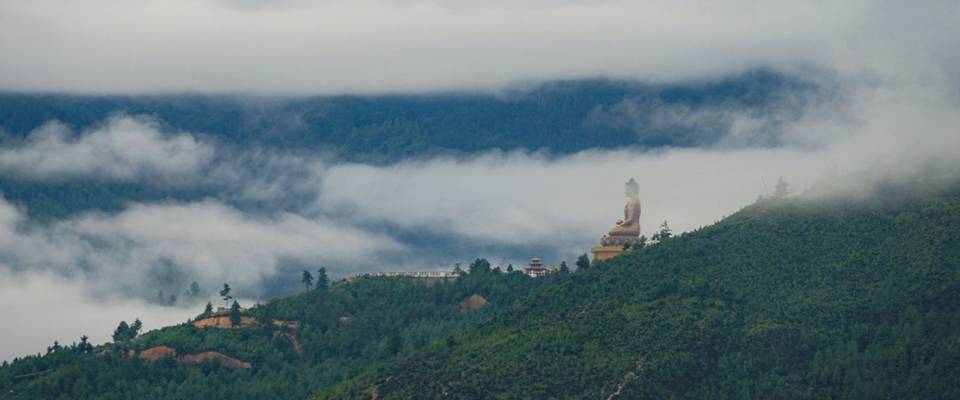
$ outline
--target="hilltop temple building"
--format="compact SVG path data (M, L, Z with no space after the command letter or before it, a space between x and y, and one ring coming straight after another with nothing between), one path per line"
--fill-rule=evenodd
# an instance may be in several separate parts
M600 240L600 245L592 248L595 260L605 260L611 258L624 252L624 249L639 241L640 231L639 219L641 212L641 206L638 198L639 192L639 185L632 177L625 185L625 195L629 198L624 208L624 218L617 221L615 225Z
M551 267L547 267L543 265L539 257L533 257L528 267L525 268L525 272L528 276L533 277L541 277L546 275L550 273L556 272L556 269Z

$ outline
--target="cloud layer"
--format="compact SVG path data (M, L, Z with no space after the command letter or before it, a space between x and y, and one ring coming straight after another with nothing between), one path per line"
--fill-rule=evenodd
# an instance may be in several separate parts
M81 133L75 133L68 127L53 121L35 130L21 142L12 146L0 148L0 174L35 180L66 180L78 178L114 181L140 181L159 180L166 183L172 183L195 176L199 170L209 164L215 151L210 145L199 142L193 135L184 133L162 133L156 122L144 117L117 116L98 126Z
M14 272L35 271L51 271L85 281L98 292L119 296L150 298L160 289L167 289L167 293L178 293L195 280L209 290L224 282L230 282L243 296L258 296L264 280L277 274L286 262L313 269L322 265L333 266L333 272L341 275L345 272L335 267L345 265L363 265L384 254L402 249L401 245L388 237L338 225L322 218L312 219L285 213L271 217L246 213L214 201L144 205L135 204L116 214L89 213L48 225L32 224L21 212L0 198L0 263L8 264Z
M417 0L301 1L150 0L144 1L89 0L70 2L1 0L0 11L0 89L106 93L201 91L281 93L382 92L498 87L510 82L592 76L671 80L717 76L763 65L793 69L828 66L844 73L898 73L916 68L912 60L938 54L922 74L952 74L959 60L946 38L960 36L955 22L960 14L956 2L786 1L679 2L504 0L482 2Z
M142 319L145 331L180 323L199 314L197 310L156 306L140 300L122 297L92 301L89 295L91 290L83 280L71 279L58 274L46 272L13 273L5 266L0 263L0 315L5 320L0 326L0 337L5 338L0 345L0 360L8 360L30 354L43 353L44 349L56 340L62 345L78 342L81 335L87 335L92 343L97 344L109 341L113 330L121 320L132 321L136 318Z

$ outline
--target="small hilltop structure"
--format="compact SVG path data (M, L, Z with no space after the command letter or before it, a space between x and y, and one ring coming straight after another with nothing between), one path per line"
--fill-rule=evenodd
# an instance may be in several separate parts
M343 279L347 284L363 278L388 277L400 277L411 278L423 281L428 286L441 281L451 282L455 281L459 276L457 272L439 271L420 271L416 272L370 272L360 273Z
M595 260L604 260L609 259L622 253L627 249L639 241L640 233L640 229L639 218L641 214L641 206L638 198L639 194L639 185L634 178L631 178L625 185L625 194L628 200L624 208L624 217L616 222L614 226L600 240L600 245L596 246L591 249Z
M539 257L533 257L529 265L524 270L526 274L531 277L541 277L551 273L557 272L557 267L548 267L543 265Z

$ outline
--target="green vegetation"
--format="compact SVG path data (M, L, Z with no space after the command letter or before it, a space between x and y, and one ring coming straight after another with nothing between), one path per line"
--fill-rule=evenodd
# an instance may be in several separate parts
M779 197L760 201L711 226L675 236L664 225L656 243L635 246L625 255L593 264L577 262L577 270L533 280L519 272L501 273L484 260L474 262L457 282L431 284L407 278L363 278L325 288L318 283L304 293L274 300L249 311L259 322L239 329L195 328L187 323L130 338L130 326L118 330L117 343L95 348L85 343L51 347L45 356L28 357L0 367L0 392L5 398L210 399L287 398L349 399L378 398L605 398L615 393L627 398L960 398L960 258L960 190L921 194L902 188L882 188L873 201ZM232 369L211 360L192 367L168 357L152 362L128 356L125 350L141 351L159 345L174 347L180 355L213 350L253 364L250 369ZM491 303L475 311L461 312L460 304L475 293ZM276 320L300 322L300 327L269 323Z
M712 226L673 238L659 234L660 243L640 248L622 256L563 277L533 294L508 313L454 336L456 346L434 349L375 373L360 376L318 394L317 398L369 398L374 389L381 398L604 398L618 391L625 398L960 398L960 275L960 197L955 194L906 198L893 191L879 195L886 200L871 204L833 200L772 199L759 202Z
M31 356L0 366L0 399L127 399L134 398L167 399L199 398L224 399L305 398L319 390L392 361L409 359L431 345L448 345L448 335L472 328L490 316L506 309L549 281L532 279L520 273L500 274L488 271L465 276L454 282L439 282L429 285L411 278L362 278L352 283L341 283L328 288L318 283L317 288L302 294L277 299L251 309L249 314L257 319L256 325L236 329L196 328L188 323L151 332L136 337L141 325L122 322L115 335L115 343L94 349L83 338L80 344L66 346L54 345L44 356ZM212 360L191 367L172 358L149 361L127 355L127 351L139 352L160 345L172 347L181 355L215 351L253 364L250 370L231 369ZM478 294L490 301L488 308L462 313L458 305L473 294ZM229 312L232 325L240 325L238 305L235 301ZM296 321L302 324L297 328L272 324L274 320ZM212 307L208 304L200 318L212 314ZM229 285L220 294L229 298ZM487 264L485 260L478 260L474 265ZM319 274L325 279L325 269Z

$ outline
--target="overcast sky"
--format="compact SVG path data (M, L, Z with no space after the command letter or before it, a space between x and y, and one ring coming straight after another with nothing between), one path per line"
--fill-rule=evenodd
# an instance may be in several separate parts
M673 80L716 76L762 65L785 69L830 68L849 73L955 73L958 2L842 1L743 1L493 0L489 1L393 0L308 1L294 0L0 0L0 88L10 90L61 91L88 93L196 91L282 93L377 92L497 87L510 82L603 75L651 80ZM934 62L917 71L918 56Z
M736 122L721 143L749 141L755 130L776 126L785 146L773 148L715 146L689 149L588 151L561 157L519 152L408 160L393 165L331 164L318 155L270 153L250 149L224 148L196 132L164 132L161 122L142 116L118 116L90 128L68 127L52 122L36 128L24 142L0 146L0 175L45 183L81 179L144 184L219 185L221 199L135 204L115 213L93 212L47 223L31 221L24 206L0 199L0 321L0 338L0 359L41 351L54 340L70 342L85 334L102 343L119 320L140 317L152 328L188 318L200 310L150 306L135 297L104 293L131 293L148 286L157 266L175 265L206 287L228 281L241 292L251 293L286 262L331 266L337 277L369 268L410 269L449 268L450 257L413 249L383 226L496 246L529 246L553 251L552 263L584 253L619 216L623 204L622 183L632 176L640 182L645 233L666 219L680 232L711 223L764 195L781 175L801 191L823 176L869 172L867 179L913 176L935 166L956 166L960 151L960 3L851 1L757 2L517 0L468 1L128 0L0 0L0 90L94 94L175 92L285 94L412 92L440 90L497 90L519 82L602 76L676 82L711 79L761 66L814 81L826 75L843 102L808 103L782 126L726 108L654 110L663 124L694 124L721 119ZM255 214L236 205L249 200L299 206ZM457 257L502 257L493 251ZM49 324L52 308L61 323ZM781 121L775 113L759 117Z

